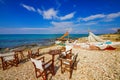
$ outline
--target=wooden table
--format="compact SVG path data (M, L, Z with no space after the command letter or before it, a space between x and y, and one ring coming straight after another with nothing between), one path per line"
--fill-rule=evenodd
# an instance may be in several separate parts
M53 67L54 71L53 69L53 75L55 75L54 62L55 55L57 55L61 53L61 50L57 49L55 50L53 50L49 51L49 54L52 55Z
M18 49L12 50L16 53L19 53L22 60L23 60L25 56L24 55L23 53L24 49L22 48L23 49Z

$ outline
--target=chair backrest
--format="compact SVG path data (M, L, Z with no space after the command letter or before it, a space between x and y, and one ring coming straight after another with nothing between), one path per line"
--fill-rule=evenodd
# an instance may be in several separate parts
M1 57L3 57L3 60L6 61L15 59L15 55L14 57L15 53L13 52L8 52L10 53L0 54Z
M44 70L42 64L43 64L41 60L39 60L31 58L31 60L33 63L35 67L36 68L40 69L42 72Z
M73 63L73 65L76 61L78 54L75 54L72 59Z
M67 51L68 51L72 49L72 46L65 45L67 46L65 46L66 50Z

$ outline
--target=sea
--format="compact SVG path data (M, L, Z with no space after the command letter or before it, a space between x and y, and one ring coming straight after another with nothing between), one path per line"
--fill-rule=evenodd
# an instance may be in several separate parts
M51 45L55 43L56 38L60 38L63 34L0 34L0 48L14 48L27 45L29 46L30 45L47 46ZM87 37L89 35L87 34L69 34L69 38L71 39L75 39L83 37ZM67 36L66 38L68 38Z

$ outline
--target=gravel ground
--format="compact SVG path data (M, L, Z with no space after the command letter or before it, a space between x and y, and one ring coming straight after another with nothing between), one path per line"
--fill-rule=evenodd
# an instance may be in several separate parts
M63 74L61 74L60 61L58 60L58 56L55 56L55 69L56 73L55 76L49 75L48 76L48 80L120 80L120 45L119 47L118 45L116 50L106 50L102 51L98 50L87 50L79 48L73 48L72 52L74 53L78 53L78 57L77 59L78 63L77 66L77 70L74 70L71 79L69 79L69 73L67 71ZM0 62L0 80L40 80L43 78L36 78L35 75L34 67L31 61L29 60L30 61L22 62L17 66L19 67L10 67L7 69L3 71ZM55 46L51 46L53 47L50 47L42 49L41 50L42 55L39 57L44 56L45 56L46 61L50 60L52 58L51 55L47 54L47 53L49 50L59 48Z

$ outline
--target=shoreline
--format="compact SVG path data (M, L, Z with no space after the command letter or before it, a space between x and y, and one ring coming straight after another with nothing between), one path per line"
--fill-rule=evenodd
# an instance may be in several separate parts
M54 45L53 41L56 41L54 39L50 39L49 42L50 44L45 45L41 45L36 43L27 44L18 46L11 48L5 47L7 48L0 48L0 53L8 52L9 51L12 49L24 47L27 48L35 47L39 47L43 48L48 47L52 45ZM99 35L99 37L105 40L111 40L109 41L119 42L120 40L120 35L118 34L103 34ZM82 38L77 38L79 41L80 42L86 42L87 41L87 37L80 37ZM72 38L75 39L76 39L76 38ZM52 41L52 42L51 42L51 41Z

